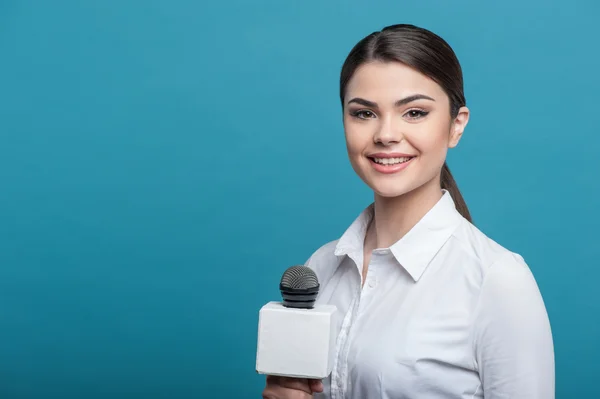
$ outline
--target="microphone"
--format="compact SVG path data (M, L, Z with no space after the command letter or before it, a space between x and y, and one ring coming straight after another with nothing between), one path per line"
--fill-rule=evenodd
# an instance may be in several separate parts
M283 300L283 306L287 307L303 309L312 309L320 287L317 276L312 269L304 266L292 266L285 271L281 279L280 288Z
M331 373L334 359L336 339L337 307L330 305L315 304L319 293L320 285L317 277L313 270L305 266L292 266L283 273L279 286L283 301L269 302L261 308L259 314L256 371L261 374L301 378L322 379L328 377Z

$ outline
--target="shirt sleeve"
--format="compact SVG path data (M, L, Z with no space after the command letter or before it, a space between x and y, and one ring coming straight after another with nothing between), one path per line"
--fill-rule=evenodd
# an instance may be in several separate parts
M474 335L475 355L485 399L555 399L555 370L553 340L548 315L538 286L529 268L519 255L513 254L492 265L485 277L481 290L473 327Z

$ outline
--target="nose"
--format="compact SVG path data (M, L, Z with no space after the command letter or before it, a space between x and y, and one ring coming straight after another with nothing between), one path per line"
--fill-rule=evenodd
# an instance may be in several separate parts
M390 119L383 121L373 136L375 144L381 144L387 146L391 144L399 143L403 139L403 135L398 130L397 125L394 129L393 123Z

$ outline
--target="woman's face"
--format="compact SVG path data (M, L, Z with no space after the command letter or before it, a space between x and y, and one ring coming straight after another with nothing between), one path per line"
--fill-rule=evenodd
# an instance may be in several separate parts
M448 149L456 146L468 121L469 111L465 106L461 108L457 117L451 119L449 98L438 84L426 76L403 64L395 62L371 62L359 67L347 85L344 103L344 127L348 154L353 168L363 181L377 194L384 197L396 197L428 184L435 184L439 189L439 179Z

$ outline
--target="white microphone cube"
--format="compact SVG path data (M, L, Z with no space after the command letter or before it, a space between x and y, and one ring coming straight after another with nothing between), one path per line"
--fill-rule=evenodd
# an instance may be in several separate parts
M259 316L258 342L256 364L256 371L261 374L303 378L322 379L328 377L332 370L335 353L337 308L332 305L316 305L311 309L299 309L286 307L280 302L270 302L261 308Z

